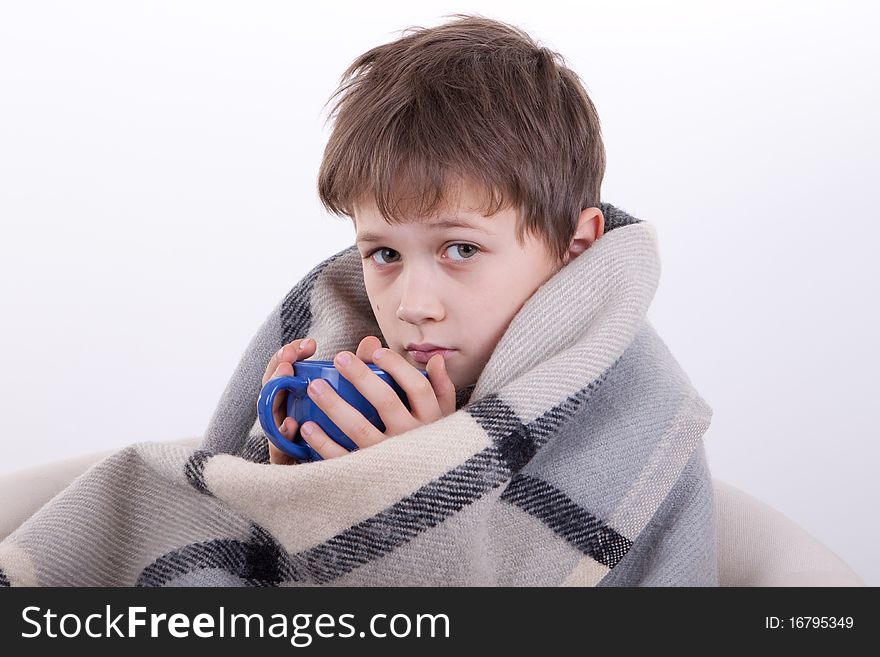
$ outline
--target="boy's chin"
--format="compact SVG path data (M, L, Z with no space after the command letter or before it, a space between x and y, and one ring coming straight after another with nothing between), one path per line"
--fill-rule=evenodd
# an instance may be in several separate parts
M476 381L474 377L455 371L452 367L447 371L457 393L467 387L474 385Z

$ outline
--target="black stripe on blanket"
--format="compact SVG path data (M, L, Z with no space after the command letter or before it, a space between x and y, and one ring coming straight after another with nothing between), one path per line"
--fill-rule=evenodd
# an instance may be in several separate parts
M327 583L370 561L384 556L424 531L436 526L508 479L509 475L497 448L489 448L479 453L460 466L450 471L389 508L333 537L327 541L294 557L302 559L305 567L316 583Z
M305 558L307 568L319 584L329 582L374 559L379 558L412 539L419 533L436 525L481 497L488 491L510 480L512 473L518 472L563 421L591 396L607 376L608 372L526 427L519 420L515 412L494 394L486 397L466 408L493 440L493 445L375 516L344 531L318 546L298 555ZM556 523L547 526L567 541L572 534L571 528ZM579 508L569 500L571 506L579 509L579 517L593 524L599 521L587 511ZM624 545L618 541L611 556L606 558L616 564L630 546L625 547L618 559L616 554ZM597 546L589 543L573 543L592 558ZM552 517L546 515L536 517L545 522Z
M467 409L492 439L492 445L390 507L342 532L316 547L293 556L310 575L309 581L328 583L364 564L384 556L426 530L436 526L506 481L531 458L536 449L528 430L519 420L511 408L495 395L490 395L476 402Z
M539 519L557 534L585 554L612 569L622 559L632 546L633 542L607 525L602 520L576 504L564 493L547 482L536 477L518 473L511 481L502 494L501 499L517 506Z
M246 439L238 454L242 458L257 463L266 464L270 464L270 458L268 446L268 440L262 430L249 434Z
M282 346L298 338L305 338L312 322L311 299L311 293L320 275L328 265L356 248L356 246L352 245L332 256L312 269L286 296L282 303L280 311L280 317L282 329Z
M467 410L489 436L502 459L505 473L518 472L533 457L537 450L537 446L534 441L529 428L522 424L514 411L496 395L490 395L472 404Z
M2 568L0 568L0 587L10 587L11 585L9 580L7 576Z
M278 551L279 563L275 570L288 573L291 581L327 583L374 559L381 558L420 533L437 525L480 498L488 491L506 482L528 462L537 450L574 411L591 397L607 376L607 371L599 378L526 426L521 423L513 410L495 395L487 396L466 408L493 440L492 445L394 505L305 552L288 556ZM594 538L591 533L606 526L592 514L565 497L566 506L573 514L569 523L559 522L558 516L538 508L525 483L519 483L507 500L543 521L553 531L586 554L612 568L632 545L609 529ZM209 567L226 568L222 559L210 559L205 546L229 551L231 541L214 541L200 545L195 553L190 545L161 558L160 562L177 564L173 575L179 577L188 562L193 570ZM532 477L535 486L550 484ZM572 526L577 522L585 523L583 527ZM240 570L240 564L235 561L236 571Z
M276 586L285 581L303 579L304 575L293 570L293 564L282 546L263 528L253 524L251 540L218 539L189 545L165 555L146 568L139 576L135 586L156 587L165 585L189 573L206 569L220 569L242 580L244 586Z
M207 461L210 457L214 455L212 452L205 450L197 450L189 458L184 467L184 472L186 477L190 484L200 492L213 497L212 491L211 493L204 480L204 468Z

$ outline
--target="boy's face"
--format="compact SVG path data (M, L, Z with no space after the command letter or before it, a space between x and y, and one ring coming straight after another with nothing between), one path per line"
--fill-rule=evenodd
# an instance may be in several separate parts
M512 319L536 290L559 270L544 242L528 235L520 246L515 236L516 212L511 209L502 210L490 217L483 216L478 209L482 199L471 189L461 188L456 207L431 218L406 224L388 225L373 201L365 202L355 207L356 244L362 257L364 282L377 321L390 349L402 355L417 368L424 369L426 360L420 361L409 345L427 343L452 350L444 355L446 368L457 390L475 383Z

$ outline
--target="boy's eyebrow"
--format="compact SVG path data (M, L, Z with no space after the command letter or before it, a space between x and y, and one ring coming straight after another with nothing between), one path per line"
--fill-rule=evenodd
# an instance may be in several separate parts
M464 228L478 231L489 235L492 233L484 228L460 219L444 219L428 224L432 227L439 228ZM356 242L379 242L387 239L383 236L372 232L366 231L356 236Z

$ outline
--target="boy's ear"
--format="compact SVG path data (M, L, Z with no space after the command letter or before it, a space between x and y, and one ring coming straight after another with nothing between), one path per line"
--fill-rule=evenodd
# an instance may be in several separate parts
M583 210L579 216L577 228L570 244L569 250L567 254L566 262L568 262L585 251L598 239L604 234L604 216L601 210L595 207L591 207Z

